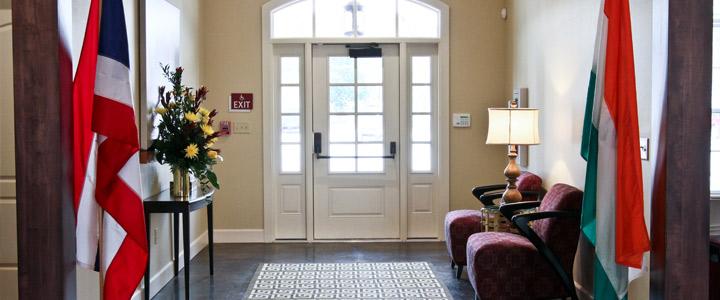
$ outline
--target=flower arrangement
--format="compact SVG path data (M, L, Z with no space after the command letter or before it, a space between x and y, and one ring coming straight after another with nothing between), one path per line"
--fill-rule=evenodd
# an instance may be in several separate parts
M178 173L182 174L184 178L189 178L188 172L193 174L203 185L210 184L216 188L220 188L216 174L212 171L211 166L222 160L219 149L213 147L221 133L213 130L213 119L217 114L216 109L211 111L201 106L207 95L208 91L206 87L202 86L196 91L182 84L183 67L178 67L173 71L166 65L162 67L164 75L172 85L172 91L166 91L164 86L159 87L159 106L154 110L160 117L160 122L158 126L159 135L152 143L151 149L155 154L157 161L162 164L169 164L175 176L174 186L178 185ZM187 181L182 184L187 185Z

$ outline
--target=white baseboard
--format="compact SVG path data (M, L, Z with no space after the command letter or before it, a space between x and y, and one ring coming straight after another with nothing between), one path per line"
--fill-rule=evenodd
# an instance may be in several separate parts
M161 290L174 276L173 262L172 260L166 264L158 271L151 275L150 280L151 294L151 298ZM207 230L190 243L190 258L193 258L209 244L208 239L208 232ZM139 288L136 290L131 299L134 300L139 300L143 299L144 291L144 287L142 283ZM184 266L184 251L179 251L179 269L181 273Z
M714 225L710 225L710 227L709 231L710 235L720 235L720 224L712 224Z
M214 235L214 243L265 243L264 229L213 229Z

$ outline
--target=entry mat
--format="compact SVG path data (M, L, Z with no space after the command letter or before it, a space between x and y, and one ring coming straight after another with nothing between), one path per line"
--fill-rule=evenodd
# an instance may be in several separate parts
M439 280L427 262L387 262L383 263L269 263L261 264L250 283L244 299L248 300L261 299L379 299L390 300L413 299L453 300L447 289Z

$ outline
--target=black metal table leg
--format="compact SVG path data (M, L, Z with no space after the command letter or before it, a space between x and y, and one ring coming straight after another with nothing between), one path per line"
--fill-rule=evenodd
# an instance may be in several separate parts
M207 225L208 229L209 245L208 244L209 250L209 259L210 275L214 274L213 246L214 242L213 241L213 206L211 202L207 207L207 220L208 224Z
M173 213L173 240L174 246L173 250L174 258L174 276L177 276L179 272L179 224L180 220L179 215L178 213Z
M147 262L144 279L144 295L146 300L150 300L150 254L149 256L150 250L151 240L150 235L151 221L149 213L145 213L146 233L148 252Z
M189 210L182 211L183 218L183 243L184 257L185 293L185 299L190 299L189 290L190 292L190 274L189 270L190 264L190 231Z

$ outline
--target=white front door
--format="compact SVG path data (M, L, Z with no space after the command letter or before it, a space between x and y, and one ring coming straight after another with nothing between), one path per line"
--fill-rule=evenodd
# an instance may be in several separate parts
M314 145L313 165L314 171L314 239L395 239L400 237L399 156L399 106L399 61L397 45L381 45L382 57L351 58L345 45L313 45L313 88L312 92Z

